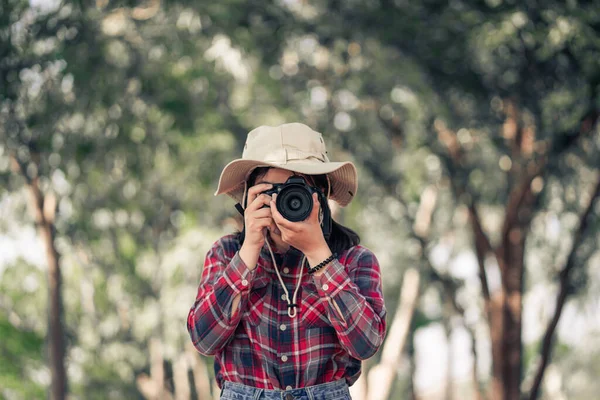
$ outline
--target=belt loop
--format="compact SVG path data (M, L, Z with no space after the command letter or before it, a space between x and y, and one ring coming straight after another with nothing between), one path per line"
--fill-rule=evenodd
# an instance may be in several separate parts
M263 389L255 389L254 396L253 395L253 400L259 400L263 392Z

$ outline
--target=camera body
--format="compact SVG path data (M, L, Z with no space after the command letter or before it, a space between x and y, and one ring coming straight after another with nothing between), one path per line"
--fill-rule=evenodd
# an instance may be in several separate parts
M332 224L331 214L326 197L318 187L308 185L303 177L295 175L289 178L285 183L279 184L273 184L273 187L263 193L271 196L277 193L276 206L278 211L283 217L292 222L298 222L306 220L309 216L313 207L313 193L317 193L319 202L321 207L321 225L325 239L328 239L331 234Z

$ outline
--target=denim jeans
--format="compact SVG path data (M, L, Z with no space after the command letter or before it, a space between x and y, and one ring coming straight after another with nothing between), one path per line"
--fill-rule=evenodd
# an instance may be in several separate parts
M336 381L312 386L299 389L285 390L273 390L261 389L248 386L242 384L225 381L221 395L221 400L351 400L351 398L348 387L344 379Z

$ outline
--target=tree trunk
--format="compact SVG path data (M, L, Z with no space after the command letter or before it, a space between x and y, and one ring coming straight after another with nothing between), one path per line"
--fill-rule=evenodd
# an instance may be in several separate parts
M524 240L519 240L519 242L510 248L507 258L508 263L503 278L506 295L505 294L502 311L503 325L503 336L502 341L503 357L502 364L504 395L504 400L515 400L520 398L520 386L522 371L522 365L521 361L522 351L521 333L522 329L522 297L524 252Z
M175 395L175 400L190 400L191 392L190 388L190 384L188 374L189 369L187 355L184 353L179 356L177 360L173 362L173 371Z
M577 252L584 242L584 236L588 227L590 215L593 215L594 206L600 194L600 175L598 175L595 187L593 191L589 202L579 221L579 227L575 235L572 247L566 262L559 274L560 289L557 296L554 314L549 322L545 332L540 351L540 360L529 395L529 400L536 400L538 396L546 368L550 360L553 344L553 337L562 313L563 308L569 295L570 277L571 271L578 266L582 269L586 263L577 262L576 259Z
M217 382L215 381L214 380L212 385L213 389L213 400L219 400L220 398L221 390L218 386ZM203 400L202 398L201 400Z
M188 342L186 349L187 354L189 358L189 364L191 364L194 381L195 389L199 400L211 400L211 383L206 365L191 343L192 342Z
M368 400L368 392L367 381L366 377L370 371L364 370L365 366L365 363L363 363L363 370L361 375L357 381L350 387L350 393L353 400Z
M446 300L444 305L446 309L444 321L444 327L447 344L446 376L444 400L453 400L454 396L453 367L453 359L454 357L452 343L452 329L450 319L452 315L452 311L450 309L450 300Z
M61 294L62 286L62 280L58 254L53 244L54 240L51 226L47 225L41 227L43 239L45 243L48 261L49 304L48 321L49 349L51 372L51 391L53 400L60 400L65 399L67 391L67 380L64 362L65 356L64 334L62 320L62 298Z
M503 367L504 361L503 344L503 302L504 295L500 292L491 296L488 323L490 332L492 356L492 381L488 398L492 400L504 400Z
M488 320L492 345L492 383L490 396L491 400L512 400L519 399L522 374L522 299L524 264L525 234L521 229L515 228L509 232L498 253L499 263L502 279L502 287L500 291L491 295L489 306Z
M533 211L533 205L536 195L532 192L531 185L534 175L530 175L524 179L515 187L510 196L506 209L506 215L503 227L501 245L497 253L497 257L502 279L502 328L502 343L501 347L502 357L500 361L501 367L503 391L503 400L520 399L520 387L522 375L522 301L524 268L525 246Z
M407 339L407 350L409 362L409 379L408 384L409 386L408 391L410 400L418 400L418 397L416 391L415 376L416 378L416 359L414 337L415 332L412 328Z
M54 225L57 202L54 194L48 194L45 198L39 187L39 178L35 177L29 181L30 197L36 225L44 244L48 266L48 351L51 374L51 380L50 399L55 400L62 400L66 398L67 388L67 379L64 361L65 357L64 328L63 329L62 281L61 270L59 261L60 257L54 243L55 237Z
M472 398L475 400L484 400L479 382L479 373L478 375L479 367L479 357L477 347L477 340L475 331L473 329L469 329L465 323L465 328L468 330L471 337L471 348L473 360L472 369L472 374L473 394Z
M368 375L369 400L387 400L391 392L396 377L398 365L405 345L410 332L410 328L413 314L416 307L419 294L419 287L420 277L418 272L414 269L410 269L405 272L401 290L401 297L384 345L382 351L382 355L381 362L372 368Z
M173 400L173 396L171 394L165 387L165 374L163 348L162 341L158 338L151 338L149 342L150 364L150 375L141 374L136 378L137 387L144 397L149 400Z
M65 339L63 322L62 285L62 280L60 264L60 256L55 246L55 222L57 207L57 199L53 193L43 194L40 187L39 175L30 176L25 165L21 162L16 154L12 153L10 157L13 171L19 174L25 179L30 198L30 210L33 215L38 232L44 244L48 266L48 356L51 375L51 386L49 395L51 400L62 400L66 398L67 390L67 378L65 366ZM39 154L31 152L31 161L39 171Z

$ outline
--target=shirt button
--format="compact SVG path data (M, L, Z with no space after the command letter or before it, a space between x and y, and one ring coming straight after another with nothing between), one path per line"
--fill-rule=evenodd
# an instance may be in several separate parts
M288 386L290 385L286 386L286 390L291 390L293 389L292 386ZM291 394L288 394L288 398L289 397L294 398L290 396L292 395Z
M288 358L286 355L283 355L281 358L281 359L283 362L287 362Z
M285 331L287 328L285 324L281 324L280 326L280 330L283 331Z
M281 299L285 301L287 300L287 295L286 294L282 294Z
M244 280L242 280L241 284L244 286L248 286L248 282L245 278Z
M324 284L322 287L323 290L326 291L330 288L329 287L328 284Z
M284 273L288 274L290 272L289 268L285 267L283 270Z

